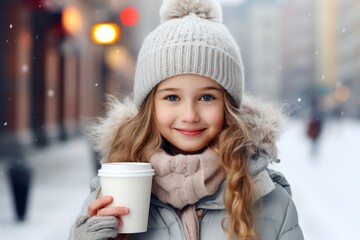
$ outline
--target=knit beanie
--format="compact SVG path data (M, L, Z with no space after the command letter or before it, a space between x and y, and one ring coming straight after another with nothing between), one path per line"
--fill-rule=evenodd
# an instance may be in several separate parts
M218 0L164 0L160 10L161 24L145 38L138 56L134 84L134 98L135 104L139 107L147 96L155 86L163 80L181 74L196 74L208 77L221 85L232 97L239 107L242 99L244 74L240 51L235 41L225 25L222 24L222 10Z

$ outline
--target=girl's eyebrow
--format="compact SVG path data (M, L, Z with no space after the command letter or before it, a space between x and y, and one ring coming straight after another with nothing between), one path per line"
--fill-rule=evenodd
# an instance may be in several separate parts
M181 89L175 88L163 88L165 89L160 89L156 92L170 91L178 91Z
M219 87L215 87L211 86L210 87L206 87L199 89L202 90L212 90L221 91L223 90Z

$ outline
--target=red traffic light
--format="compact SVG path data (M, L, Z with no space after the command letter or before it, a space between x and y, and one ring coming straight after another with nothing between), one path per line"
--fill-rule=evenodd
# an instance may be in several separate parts
M138 11L136 8L132 7L126 7L121 11L120 15L120 19L123 25L127 26L131 26L135 25L138 21L139 17Z

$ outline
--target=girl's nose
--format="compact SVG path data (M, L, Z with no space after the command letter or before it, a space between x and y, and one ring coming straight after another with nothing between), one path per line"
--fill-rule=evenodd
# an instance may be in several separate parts
M182 111L181 116L181 120L184 122L196 122L200 120L200 116L196 107L194 104L191 103L189 104L184 105L184 108L180 111Z

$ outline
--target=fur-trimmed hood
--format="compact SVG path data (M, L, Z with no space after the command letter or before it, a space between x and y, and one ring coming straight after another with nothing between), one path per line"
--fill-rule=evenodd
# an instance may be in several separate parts
M278 161L278 152L276 144L283 130L286 119L281 106L262 99L249 96L244 96L241 111L250 134L250 140L248 145L254 153L250 161L250 172L254 175L263 170L267 167L269 163ZM94 146L94 150L100 154L100 160L103 162L110 150L110 147L118 128L123 121L137 114L137 109L135 104L129 97L121 101L110 95L107 99L107 110L105 116L98 119L97 123L89 127L88 131L92 138Z

